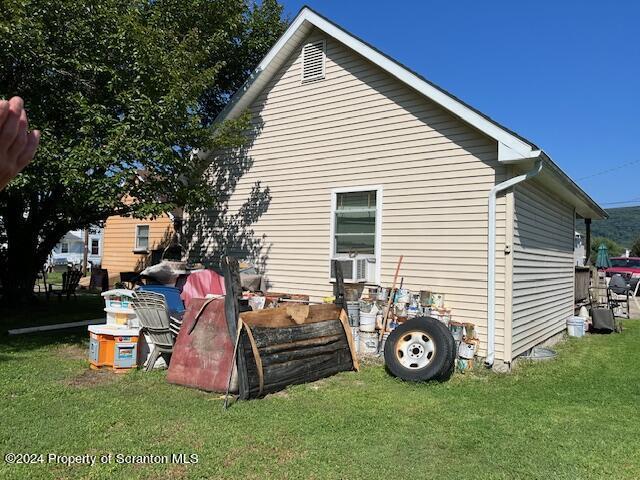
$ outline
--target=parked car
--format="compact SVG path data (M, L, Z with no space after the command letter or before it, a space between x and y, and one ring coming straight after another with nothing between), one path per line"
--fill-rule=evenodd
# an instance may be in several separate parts
M615 274L621 274L630 284L633 289L635 289L636 285L640 279L640 257L617 257L609 259L611 260L612 267L606 269L606 274L609 278Z

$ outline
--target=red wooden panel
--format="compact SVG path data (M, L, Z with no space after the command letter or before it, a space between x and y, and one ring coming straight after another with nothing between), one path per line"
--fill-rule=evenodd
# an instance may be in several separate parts
M210 301L198 318L196 326L190 334L189 333L202 306L208 300L202 299L192 299L183 318L183 323L175 344L168 371L167 380L171 383L197 388L208 391L225 392L227 387L229 373L232 361L234 342L229 336L224 309L224 299L218 299Z

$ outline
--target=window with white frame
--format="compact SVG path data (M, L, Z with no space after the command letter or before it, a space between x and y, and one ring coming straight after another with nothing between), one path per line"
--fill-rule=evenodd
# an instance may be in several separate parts
M149 225L137 225L136 230L135 249L142 251L147 251L149 247Z
M69 253L69 243L67 242L63 242L61 243L60 252L63 253Z
M97 239L92 239L91 242L91 255L99 255L99 240Z
M367 269L367 281L374 282L379 282L380 249L381 241L381 219L382 187L359 187L348 189L337 189L333 191L332 202L332 243L331 250L332 258L366 258L369 265Z

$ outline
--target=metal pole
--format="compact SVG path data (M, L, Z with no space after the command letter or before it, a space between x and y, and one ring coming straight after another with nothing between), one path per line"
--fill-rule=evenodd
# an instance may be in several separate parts
M84 231L84 243L83 258L82 271L83 275L87 275L88 257L89 228L85 228Z
M591 252L591 218L584 218L586 232L585 258L586 256L585 262L585 266L588 266L589 264Z

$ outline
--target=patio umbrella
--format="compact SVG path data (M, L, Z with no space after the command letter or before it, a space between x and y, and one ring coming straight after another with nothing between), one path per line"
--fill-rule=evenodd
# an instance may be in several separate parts
M597 254L596 263L596 268L601 269L612 267L607 247L605 244L600 244Z

